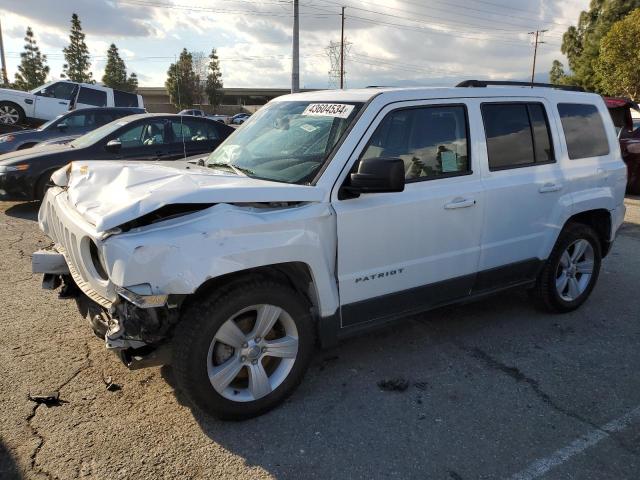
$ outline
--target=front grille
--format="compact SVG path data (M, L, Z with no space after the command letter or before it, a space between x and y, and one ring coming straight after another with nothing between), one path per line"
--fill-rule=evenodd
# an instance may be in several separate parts
M64 255L71 274L76 284L86 295L97 303L107 308L111 305L115 295L111 284L94 276L92 270L85 265L84 258L90 259L90 255L83 255L82 249L89 246L89 241L82 242L85 237L90 237L90 232L84 231L72 222L64 213L64 208L71 208L65 203L61 209L57 204L65 193L61 193L57 195L47 195L45 199L46 203L44 207L46 213L45 222L47 226L47 233L56 244L57 250Z

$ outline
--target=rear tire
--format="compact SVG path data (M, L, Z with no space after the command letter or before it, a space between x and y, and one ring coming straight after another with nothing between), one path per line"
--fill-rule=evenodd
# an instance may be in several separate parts
M174 334L174 359L172 364L178 386L195 406L207 413L222 419L240 420L257 416L274 408L293 392L301 381L311 359L315 342L315 333L308 303L288 285L270 279L257 278L234 282L186 308Z
M6 102L0 102L0 124L9 125L18 125L24 123L25 119L25 112L21 107L14 103L4 101Z
M548 311L563 313L572 311L580 307L587 299L591 293L598 279L601 263L601 246L597 235L593 229L584 224L568 224L561 233L543 269L539 275L533 292L535 300L539 306Z

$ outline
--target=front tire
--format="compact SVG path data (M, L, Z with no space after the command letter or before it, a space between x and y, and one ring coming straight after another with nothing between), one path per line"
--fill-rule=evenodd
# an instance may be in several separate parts
M0 102L0 124L9 125L18 125L24 122L25 118L25 113L23 109L19 106L11 102Z
M174 336L174 367L177 384L191 402L200 409L219 418L241 420L259 415L274 408L290 395L300 382L310 362L315 342L314 326L311 317L308 303L288 285L268 279L257 279L236 282L186 308Z
M591 227L581 224L569 224L561 233L551 254L537 280L534 292L534 296L538 304L546 310L561 313L570 312L580 307L587 299L591 293L598 279L601 263L601 246L597 234Z

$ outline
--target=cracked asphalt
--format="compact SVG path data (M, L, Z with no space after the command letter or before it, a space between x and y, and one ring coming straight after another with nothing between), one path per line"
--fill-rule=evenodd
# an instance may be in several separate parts
M406 479L640 479L640 198L629 198L626 222L610 256L604 262L600 280L590 300L578 311L563 316L539 313L530 305L524 292L511 291L477 302L443 309L410 318L387 329L350 340L331 350L318 352L302 385L284 405L263 417L240 423L218 422L191 411L179 391L175 391L170 367L129 372L110 355L78 314L74 304L40 288L40 278L30 274L30 254L48 243L35 224L37 204L0 203L0 478L119 479L196 478L263 479L395 478ZM60 405L48 407L30 402L27 395L60 391ZM401 392L380 390L378 381L398 377L409 379L409 388ZM109 377L122 388L109 392L102 378Z

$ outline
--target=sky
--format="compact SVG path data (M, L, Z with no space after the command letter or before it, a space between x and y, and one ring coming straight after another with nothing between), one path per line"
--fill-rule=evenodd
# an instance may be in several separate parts
M532 30L547 30L538 51L536 81L546 81L552 61L557 58L567 64L560 50L562 33L577 21L580 11L588 8L589 0L300 0L300 86L307 88L335 87L335 77L330 78L329 42L340 42L341 6L345 6L345 35L347 42L345 65L347 88L374 85L412 86L419 85L452 85L465 78L524 80L530 78L533 55ZM163 86L169 66L184 48L207 55L213 47L218 50L225 87L290 87L293 8L292 0L0 0L0 14L9 76L12 80L19 63L27 26L31 26L41 50L47 57L51 79L59 79L64 61L62 49L67 45L72 12L79 15L91 55L93 78L99 81L103 74L107 49L112 42L117 45L129 71L137 74L141 86Z

